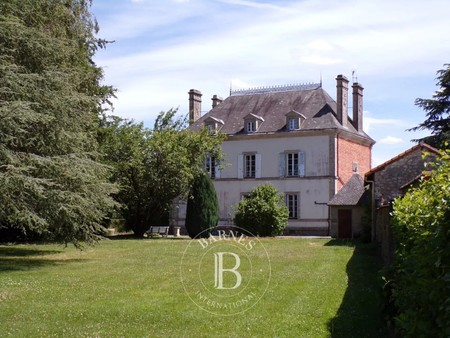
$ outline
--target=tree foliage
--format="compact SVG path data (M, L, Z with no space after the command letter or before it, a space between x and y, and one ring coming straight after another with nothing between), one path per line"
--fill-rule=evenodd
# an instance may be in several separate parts
M105 42L96 38L97 26L89 11L89 4L81 0L50 1L46 0L12 0L0 2L0 228L3 239L40 238L78 244L82 241L94 241L102 228L101 223L105 213L115 204L109 196L115 189L108 181L109 169L98 161L96 134L101 103L106 103L113 92L112 88L99 84L103 75L92 59L97 48L104 47Z
M431 99L416 99L415 104L420 107L426 112L427 119L418 126L411 129L412 131L419 130L430 130L432 135L416 141L423 141L439 149L445 149L446 143L450 142L450 64L445 64L444 69L437 71L438 89Z
M397 326L403 335L409 337L450 337L450 152L441 151L441 158L437 160L436 168L428 179L423 179L419 187L412 189L402 198L397 199L394 204L393 221L393 230L396 247L394 263L390 280L392 293L391 302L396 306L397 314L395 318Z
M194 179L202 171L205 155L212 154L220 159L219 146L224 138L220 135L212 137L206 129L199 132L191 132L186 127L186 119L176 117L176 110L171 110L159 115L152 130L145 128L142 123L138 124L115 117L104 119L101 137L102 151L104 152L107 163L114 167L113 180L120 185L120 191L116 196L118 202L124 206L122 213L128 226L137 236L141 236L170 209L174 200L178 197L186 197Z
M269 184L258 185L248 196L237 205L237 209L234 217L234 221L237 226L248 231L255 236L272 236L281 235L287 225L289 213L282 196L275 187Z
M185 224L187 232L191 238L209 237L211 230L217 226L220 214L219 205L214 186L210 178L206 174L202 173L197 176L194 181L188 198Z

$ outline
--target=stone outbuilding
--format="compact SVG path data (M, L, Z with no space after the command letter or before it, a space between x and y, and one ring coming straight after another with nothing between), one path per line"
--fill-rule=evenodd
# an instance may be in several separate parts
M350 179L336 195L332 198L328 204L330 208L330 235L339 238L358 238L364 235L364 231L368 228L370 229L370 224L367 224L368 221L367 216L369 212L369 204L368 193L366 190L363 177L356 173L354 173Z
M404 195L408 188L420 179L429 168L426 163L434 162L439 154L439 150L424 143L420 143L374 168L365 174L365 182L371 186L373 206L372 238L381 244L383 257L385 262L389 262L393 254L393 240L390 225L390 213L392 210L392 202L397 198Z

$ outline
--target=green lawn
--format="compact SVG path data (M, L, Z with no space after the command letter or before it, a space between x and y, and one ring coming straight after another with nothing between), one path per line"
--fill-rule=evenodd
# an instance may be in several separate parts
M256 306L242 314L231 316L219 316L208 313L195 306L186 294L180 281L180 261L189 240L149 239L145 240L108 240L84 251L53 245L32 245L0 246L0 336L25 337L245 337L379 337L387 336L380 313L380 296L377 290L377 271L380 264L373 247L325 239L262 239L271 261L272 277L268 290Z

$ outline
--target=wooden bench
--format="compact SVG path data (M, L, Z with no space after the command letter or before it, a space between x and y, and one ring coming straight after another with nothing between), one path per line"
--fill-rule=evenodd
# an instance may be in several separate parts
M159 234L159 235L167 237L168 235L169 230L169 226L151 226L149 230L145 233L150 236L151 236L155 234Z

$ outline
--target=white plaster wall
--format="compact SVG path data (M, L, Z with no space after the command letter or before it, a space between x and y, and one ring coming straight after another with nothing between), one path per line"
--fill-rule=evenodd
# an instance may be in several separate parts
M269 183L275 186L282 193L299 193L299 220L290 220L290 226L328 226L328 208L325 204L329 199L330 184L335 184L329 177L329 135L316 136L275 138L235 140L223 142L222 149L225 156L224 163L224 168L221 172L220 179L215 179L214 183L220 204L222 223L230 222L234 214L234 209L244 194L249 192L260 184ZM305 177L287 178L279 176L279 154L286 151L305 152ZM261 179L238 179L237 161L239 155L247 152L255 152L261 155Z
M265 138L253 139L249 137L242 140L228 140L223 143L222 150L225 156L223 164L224 168L221 172L221 178L237 178L237 161L240 154L247 152L254 152L261 154L262 162L262 177L279 177L279 153L287 151L305 152L305 176L325 176L329 174L329 135L322 136L289 137L281 138Z

